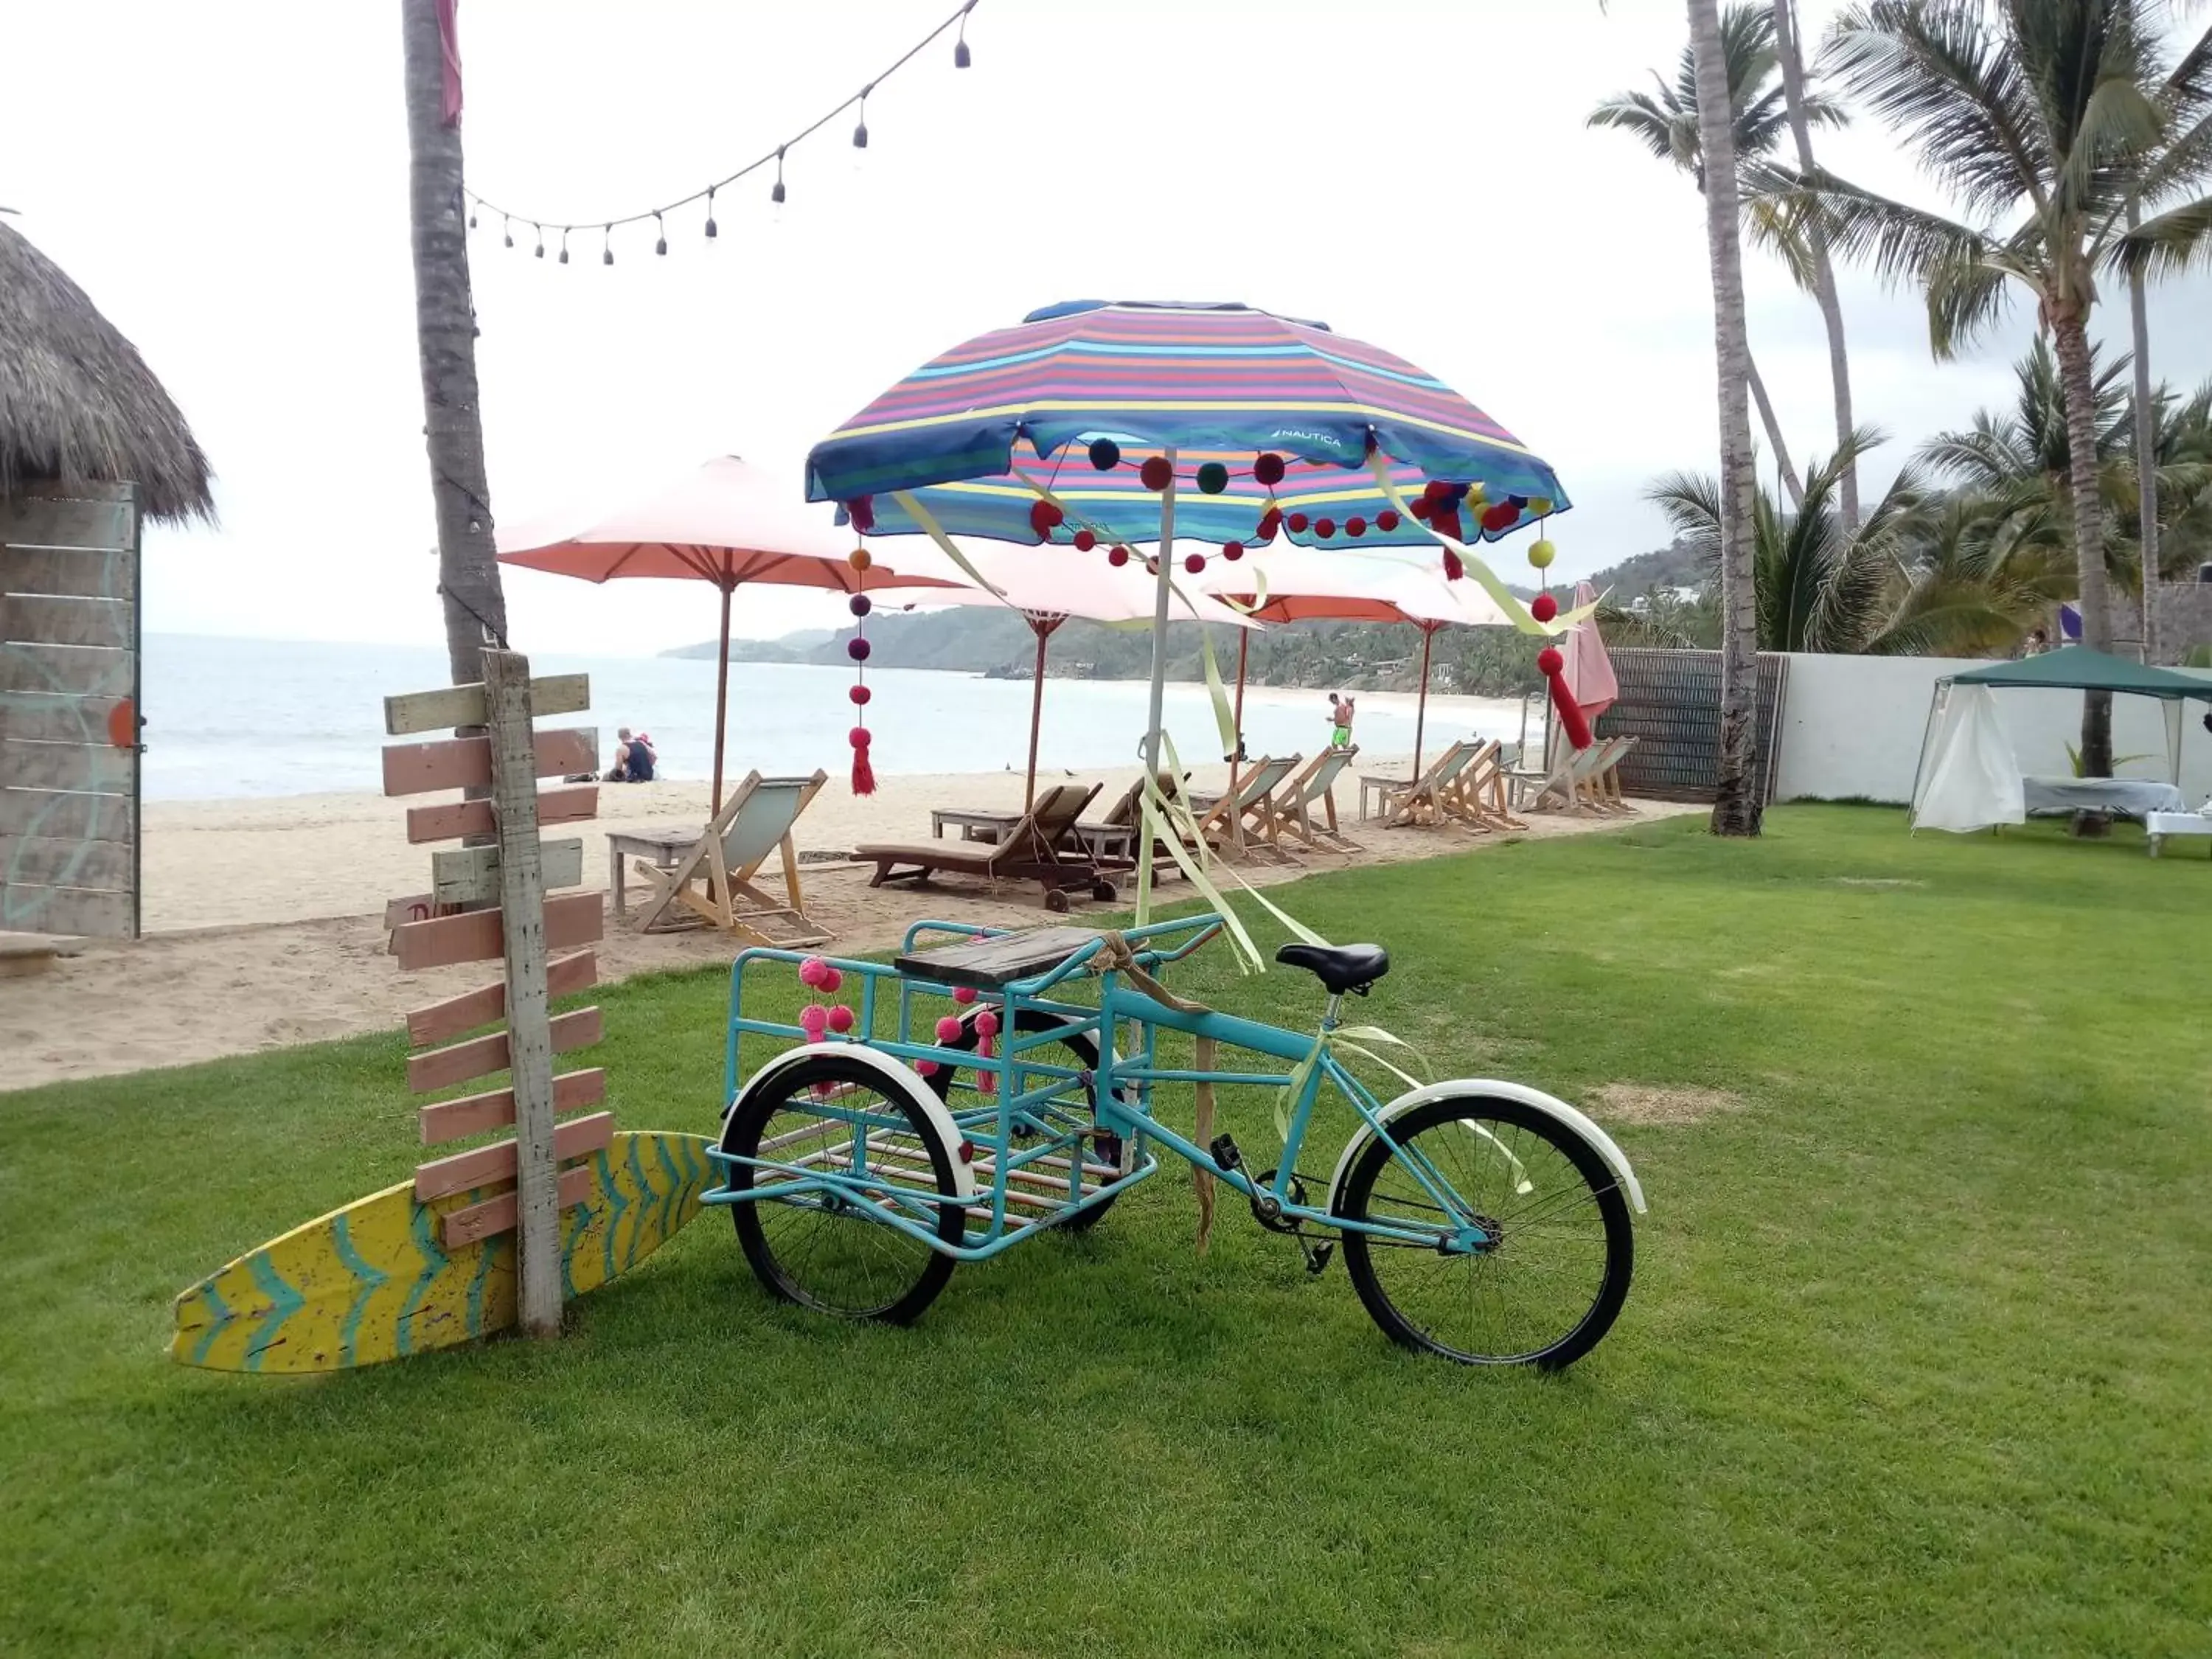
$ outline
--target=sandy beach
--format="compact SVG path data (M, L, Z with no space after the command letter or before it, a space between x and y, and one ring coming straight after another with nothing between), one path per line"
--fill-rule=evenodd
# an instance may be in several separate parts
M0 1090L134 1071L396 1027L407 1010L488 981L497 971L486 963L406 974L386 952L386 901L427 890L430 848L406 843L403 802L363 793L148 804L143 860L145 939L71 945L46 973L0 981L0 1042L9 1057ZM1024 779L1016 773L889 776L866 799L834 777L799 823L807 908L838 934L836 949L866 952L890 946L910 921L931 914L1018 927L1045 920L1034 890L1009 886L994 896L956 878L925 893L869 888L866 866L812 860L874 840L926 840L933 805L1019 809ZM607 885L606 833L617 830L678 834L704 822L708 786L681 782L603 788L599 819L547 832L585 840L586 888ZM1364 849L1349 856L1309 855L1299 868L1243 867L1255 886L1345 866L1436 856L1506 839L1447 831L1358 830L1356 784L1338 790L1339 809ZM708 931L647 936L611 917L599 951L602 978L727 961L736 946ZM1534 816L1529 836L1594 832L1613 821ZM1103 783L1102 801L1117 795L1138 774L1132 769L1083 776ZM1193 787L1221 787L1226 767L1200 768ZM1405 774L1407 758L1383 758L1359 769ZM1689 809L1641 803L1644 818Z

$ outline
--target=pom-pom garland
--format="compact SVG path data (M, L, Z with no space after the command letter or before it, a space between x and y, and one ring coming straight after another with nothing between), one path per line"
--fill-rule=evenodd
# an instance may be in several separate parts
M1113 470L1121 461L1121 452L1118 444L1109 438L1100 438L1093 441L1088 447L1088 459L1094 470L1103 472Z
M1321 538L1328 538L1334 535L1337 527L1334 520L1328 518L1322 518L1314 521L1313 527L1315 535Z
M1144 487L1156 492L1164 492L1173 481L1173 469L1165 458L1156 456L1146 459L1142 465L1139 474Z
M857 635L847 645L848 656L857 663L865 663L870 656L872 648L865 635Z
M848 611L856 617L866 617L872 610L872 602L864 593L854 595L848 601Z
M1263 486L1271 489L1281 482L1285 474L1285 465L1282 457L1277 453L1267 452L1256 456L1253 467L1253 476L1255 481Z
M1401 521L1399 515L1395 510L1386 509L1377 514L1375 523L1378 532L1388 534L1395 531Z
M1529 607L1532 617L1539 623L1550 623L1558 614L1558 603L1548 592L1540 592L1531 603Z
M1233 563L1242 559L1246 550L1241 542L1231 541L1223 544L1221 550L1222 558Z
M1206 567L1206 558L1200 554L1194 552L1186 556L1183 562L1186 571L1192 574L1201 574Z
M1073 544L1077 550L1088 552L1097 546L1097 534L1087 528L1077 530L1072 539Z
M1531 566L1540 570L1547 569L1554 561L1557 552L1554 545L1549 539L1538 539L1528 547L1527 556Z
M1196 473L1196 485L1201 493L1208 495L1218 495L1226 489L1229 474L1225 465L1218 462L1206 462L1199 467Z
M1304 533L1308 529L1310 521L1306 514L1300 513L1291 513L1284 522L1293 534Z
M1064 511L1053 501L1041 499L1030 504L1030 522L1034 532L1042 538L1049 536L1051 531L1064 521Z
M1118 568L1126 566L1129 562L1131 556L1130 550L1125 546L1117 544L1109 550L1108 556L1108 562L1112 566Z

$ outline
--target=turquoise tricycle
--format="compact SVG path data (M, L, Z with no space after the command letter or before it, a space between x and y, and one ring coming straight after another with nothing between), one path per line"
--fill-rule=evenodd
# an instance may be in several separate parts
M1116 933L1057 927L1009 933L943 922L916 923L890 965L752 948L734 962L723 1133L712 1156L724 1178L704 1202L730 1206L744 1255L775 1296L840 1317L911 1322L939 1296L957 1262L982 1261L1048 1228L1088 1229L1170 1152L1243 1196L1258 1225L1295 1240L1310 1272L1322 1273L1339 1243L1356 1291L1376 1325L1399 1343L1464 1364L1564 1367L1590 1351L1615 1321L1630 1286L1641 1189L1626 1158L1603 1130L1572 1106L1519 1084L1464 1079L1416 1087L1384 1103L1344 1067L1332 1046L1346 996L1364 996L1390 967L1376 945L1285 945L1275 960L1315 975L1327 1000L1317 1034L1287 1030L1209 1010L1176 996L1157 976L1220 932L1218 916L1201 915ZM1275 1167L1253 1171L1230 1133L1211 1134L1215 1085L1271 1087L1284 1102L1282 1150ZM1329 1173L1299 1169L1300 1155L1324 1089L1349 1103L1359 1121ZM795 1024L747 1015L748 987L793 969L811 996ZM1197 1091L1195 1140L1156 1121L1154 1090L1188 1084ZM744 1076L741 1038L797 1042ZM1194 1038L1193 1065L1164 1064L1161 1032Z

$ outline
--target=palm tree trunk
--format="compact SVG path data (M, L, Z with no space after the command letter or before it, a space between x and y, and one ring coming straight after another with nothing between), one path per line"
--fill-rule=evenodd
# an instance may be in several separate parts
M1855 427L1844 322L1828 245L1817 219L1808 228L1807 242L1812 258L1815 296L1828 338L1838 453L1849 444ZM1804 73L1796 33L1793 0L1773 0L1778 53L1782 70L1785 102L1801 172L1810 173L1816 166L1805 108ZM1855 457L1849 461L1840 477L1842 528L1847 537L1861 524L1857 464Z
M1774 449L1780 477L1795 507L1803 507L1804 486L1792 462L1785 441L1765 389L1747 343L1745 357L1748 392L1755 403L1770 441Z
M2134 425L2139 511L2139 575L2141 589L2142 662L2154 662L2154 609L2160 570L2155 411L2153 403L2145 275L2139 264L2129 273L2135 392ZM2129 204L2129 222L2131 230L2140 226L2140 205L2131 198Z
M410 151L410 211L419 356L425 408L425 431L438 530L440 577L451 670L455 684L479 682L484 635L504 640L506 618L489 500L474 349L475 325L468 261L462 148L457 111L449 121L445 106L446 53L435 0L402 0L407 115Z
M1707 172L1706 216L1714 295L1722 469L1722 547L1720 564L1723 619L1717 781L1711 828L1720 836L1757 836L1763 808L1753 760L1758 638L1753 546L1755 480L1747 389L1749 362L1739 231L1740 206L1729 89L1717 0L1688 0L1687 11L1696 69L1701 145Z
M2055 351L2060 367L2067 419L2070 503L2073 513L2080 610L2084 642L2095 650L2109 652L2112 643L2109 597L2097 471L2093 370L2084 319L2065 313L2052 318ZM2081 747L2081 770L2084 776L2109 777L2112 769L2111 694L2085 693Z

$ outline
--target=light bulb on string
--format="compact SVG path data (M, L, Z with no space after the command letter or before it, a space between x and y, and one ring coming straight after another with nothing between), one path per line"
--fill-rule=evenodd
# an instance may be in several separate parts
M568 245L568 229L566 226L562 228L562 237L557 262L564 265L569 263L569 252Z
M656 223L657 237L655 251L657 255L665 256L668 251L662 214L659 210L655 210L653 215Z
M963 8L954 56L956 69L965 70L971 67L972 58L970 50L963 37L967 15L972 9L975 0L968 0L968 3Z
M707 192L707 215L704 226L704 234L710 240L717 239L718 228L714 215L714 207L715 187L710 186Z
M776 175L771 191L772 206L775 210L774 216L777 224L781 222L781 209L787 199L787 192L783 173L785 153L785 146L779 146L776 154Z
M514 245L512 232L512 220L508 216L502 215L503 232L503 246L511 249Z
M864 150L868 147L869 137L866 119L866 100L872 91L873 86L872 82L863 88L859 99L859 118L851 140L855 150Z
M611 222L603 228L603 265L611 266L615 263L611 244Z
M542 260L544 256L544 246L542 224L538 224L533 222L533 228L536 234L534 257Z

